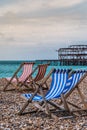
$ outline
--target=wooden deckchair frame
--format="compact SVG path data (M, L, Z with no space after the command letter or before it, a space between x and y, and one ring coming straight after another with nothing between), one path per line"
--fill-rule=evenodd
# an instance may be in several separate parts
M29 104L30 103L31 103L33 98L37 93L40 89L40 93L43 97L43 100L40 104L38 108L40 109L40 108L44 103L45 105L45 110L43 109L41 110L46 112L47 115L51 116L51 112L48 106L48 104L49 104L55 107L60 110L64 111L66 109L68 112L69 110L67 103L65 103L65 101L63 97L63 95L61 95L62 102L64 102L64 105L65 109L59 105L47 100L45 100L45 97L43 96L45 96L43 92L43 86L47 81L54 70L55 69L52 69L47 76L47 77L44 78L42 82L38 84L39 83L36 83L34 84L38 86L34 94L32 94L31 98L28 100L27 101L19 112L18 114L20 115L25 114L26 114L26 111L24 114L24 111ZM36 102L35 104L36 108L38 105L36 106ZM32 112L27 112L27 113L31 113Z
M60 104L55 104L55 103L50 101L46 101L46 102L55 107L60 111L60 110L63 111L67 111L72 114L75 113L74 116L78 115L74 112L79 112L80 114L80 111L87 111L87 101L83 100L85 99L84 96L81 91L79 87L79 85L84 79L87 75L87 71L85 75L84 73L84 76L82 76L78 83L66 94L61 94L61 102ZM85 109L81 109L80 107L68 101L67 100L67 99L70 95L76 88L79 94L83 104L84 104ZM69 104L76 108L76 110L71 111L68 105ZM70 76L70 75L76 72L77 71L71 71L69 74L69 78ZM48 110L48 115L51 115L51 111L48 109L49 110L46 109L47 112ZM61 103L64 105L64 108L61 107ZM65 116L68 117L70 116Z
M16 85L12 83L11 83L12 79L16 76L19 71L23 66L25 63L21 64L19 68L17 70L12 77L10 81L7 82L9 83L5 86L4 91L5 91L7 87L11 84L16 88L17 89L22 87L23 86L24 86L29 89L30 89L30 86L32 86L32 89L35 87L34 82L37 82L43 79L46 73L46 70L49 64L50 63L46 64L40 64L28 75L30 76L26 76L28 77L22 82L17 82L17 85ZM36 78L32 78L32 76L36 71L38 68L38 72L36 76L34 77ZM32 80L30 82L26 82L29 80ZM43 71L43 73L39 73L42 72ZM40 70L43 69L45 70ZM47 83L46 86L47 88ZM33 62L32 64L34 64ZM41 69L41 67L42 67L42 68ZM13 90L13 89L12 88L12 90Z
M67 101L67 97L75 90L73 89L77 89L81 98L83 103L85 107L86 108L83 110L87 110L87 104L84 99L84 97L80 90L78 86L83 80L87 75L87 71L85 75L84 73L84 77L83 75L82 77L79 81L74 87L74 88L70 90L67 94L61 94L61 100L64 106L64 108L60 106L62 105L58 104L60 105L53 103L55 102L53 102L46 100L45 101L45 97L44 99L40 104L40 106L38 107L40 110L42 109L42 111L44 111L44 109L41 108L41 109L40 109L41 105L42 107L44 103L45 105L45 109L46 107L45 111L50 117L51 115L51 110L49 110L48 104L49 104L55 107L59 110L66 111L71 112L69 113L80 111L81 110L82 112L82 109L79 109L81 108L76 105ZM42 87L45 82L45 81L41 83L43 84L36 84L39 86L37 90L38 91L40 88L41 93L43 96L44 97L44 96L43 92ZM77 110L71 111L68 105L69 104L73 106L79 110ZM20 110L19 115L25 114L22 112L24 111L26 107L26 103L23 108ZM37 92L33 94L35 95L32 95L31 100L30 102L29 100L31 99L28 100L29 102L27 102L27 106L30 104L28 103L32 102L33 97L34 97Z
M54 69L55 68L51 69L47 76L42 79L41 84L41 86L39 83L35 83L34 81L34 85L36 86L36 89L34 93L32 94L31 98L27 101L19 112L18 114L21 115L26 114L26 111L24 114L24 111L29 104L30 103L31 103L33 98L39 91L40 90L43 95L42 88L43 84L46 84L47 81L51 75L54 70ZM45 99L43 100L45 101ZM29 113L28 111L27 113ZM47 102L45 102L45 103L46 103ZM43 103L42 102L42 104L43 104ZM46 105L47 107L47 104ZM48 111L48 110L47 109L47 111Z
M34 83L38 83L43 81L41 80L43 80L46 73L47 67L49 66L49 62L48 64L39 64L32 72L25 80L24 82L20 84L20 87L24 86L28 88L31 88L28 86L32 86L32 88L36 86L35 85ZM36 72L37 69L38 71L35 77L33 78L32 79L32 75ZM41 72L43 68L44 70L42 74L41 76L40 70L41 68ZM48 86L46 82L45 85L48 90ZM28 82L26 82L30 79L32 81ZM35 87L35 89L36 89L36 88Z
M63 100L61 100L60 104L59 102L60 105L63 104L67 106L69 112L75 112L73 111L71 111L68 105L69 104L78 109L76 111L81 111L79 110L83 111L81 110L87 110L87 101L86 103L85 98L81 91L79 87L79 85L84 79L87 75L87 71L84 75L85 76L82 76L78 83L66 94L63 94ZM67 99L76 88L81 99L83 104L84 104L84 108L86 109L82 109L78 106L68 101L67 100ZM75 71L71 72L74 73L75 73Z
M7 88L10 84L14 86L16 90L18 87L19 82L20 83L17 76L18 73L22 68L25 64L30 64L34 65L36 63L32 62L25 62L21 63L21 64L17 70L15 71L13 75L9 81L6 79L7 83L3 90L4 91L6 91ZM17 85L16 86L13 82L12 84L12 81L15 77L17 81ZM15 89L10 89L13 90Z

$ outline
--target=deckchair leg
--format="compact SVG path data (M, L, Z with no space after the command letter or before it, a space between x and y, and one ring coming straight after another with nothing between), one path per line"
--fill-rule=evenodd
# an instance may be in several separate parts
M67 102L67 103L74 107L78 109L82 109L80 107L68 101Z
M5 91L8 86L10 83L9 83L4 87L3 91Z
M59 105L54 103L55 102L49 101L47 101L48 103L54 107L55 107L60 110L63 110L64 112L64 108Z
M46 101L43 93L42 86L40 86L40 90L41 94L43 97L43 101L45 105L46 110L46 114L50 116L51 118L51 113L48 106L47 101Z
M51 118L51 113L48 106L47 102L45 101L46 110L46 114L50 116Z
M87 110L87 104L84 100L85 98L81 91L79 87L77 85L77 89L80 96L82 100L82 102L84 105Z
M44 112L50 117L52 117L52 115L47 103L47 102L42 101L42 102L38 104L36 103L33 104L37 107L36 114L38 114L40 112Z
M8 82L6 86L5 86L3 90L4 92L7 91L17 90L18 88L18 86L13 84L14 83ZM15 88L9 89L7 89L7 88L10 84Z
M7 84L4 88L3 90L4 92L9 85L10 83L11 85L11 81L12 81L14 77L16 77L17 74L23 65L22 63L19 68L16 70L14 74L10 80L9 82L7 79L6 79L8 83Z
M24 105L20 111L19 111L18 115L22 115L23 112L29 104L30 103L29 99Z
M3 91L6 91L7 87L11 84L14 86L11 82L8 82L6 86L4 87ZM7 80L6 79L6 81L7 81Z
M12 81L14 77L12 77L9 82L6 78L7 83L3 90L3 91L7 91L6 90L9 85L11 84L15 89L11 89L7 90L8 91L18 89L17 85L14 85L14 83L12 83Z
M33 93L32 95L28 101L27 101L19 112L18 114L21 115L23 114L23 112L29 104L30 103L31 103L33 98L37 93L39 89L39 86L38 86L35 92L34 91L34 95Z
M61 98L64 105L65 110L69 111L70 113L70 110L68 106L67 102L63 94L61 94Z

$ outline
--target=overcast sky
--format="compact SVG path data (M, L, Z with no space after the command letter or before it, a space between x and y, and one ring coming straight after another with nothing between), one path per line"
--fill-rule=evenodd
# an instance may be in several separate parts
M25 60L46 59L57 59L57 54L56 50L62 47L68 47L68 45L75 44L87 44L87 0L0 0L0 60Z

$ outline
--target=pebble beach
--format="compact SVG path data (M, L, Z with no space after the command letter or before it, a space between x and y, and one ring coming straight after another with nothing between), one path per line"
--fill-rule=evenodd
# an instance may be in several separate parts
M5 86L6 82L4 79L0 79L0 130L87 130L87 116L85 112L85 115L80 115L80 114L74 117L64 118L63 117L60 113L55 116L52 118L48 117L45 113L41 112L37 114L36 113L28 114L20 116L19 117L18 113L20 109L23 105L25 102L25 101L21 96L21 94L24 92L14 91L10 91L4 92L2 91L4 86ZM75 90L70 96L68 99L70 101L76 103L76 105L83 107L83 104L81 104L81 100L79 96L77 91ZM87 76L81 83L79 86L81 90L85 97L86 100L87 98ZM31 107L30 109L32 109L33 106L28 106ZM57 103L58 101L59 100L54 101ZM28 107L27 109L29 109Z

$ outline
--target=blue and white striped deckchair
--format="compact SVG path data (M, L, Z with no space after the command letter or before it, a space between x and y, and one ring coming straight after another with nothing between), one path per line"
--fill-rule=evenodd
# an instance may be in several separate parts
M78 84L80 80L86 73L86 71L85 70L81 71L83 70L76 70L78 71L74 71L67 81L66 86L63 92L65 94L66 94L73 88L77 85L77 82Z
M52 81L49 89L45 96L39 95L37 93L35 94L28 94L30 93L26 94L22 94L22 96L27 100L27 104L26 102L25 104L20 111L19 114L22 114L26 107L28 106L30 100L31 103L32 101L43 102L45 103L50 100L61 97L61 93L62 94L64 89L66 86L66 82L67 82L70 70L63 70L57 69L59 70L54 70L52 74ZM40 86L42 87L41 84Z
M87 103L84 101L84 97L81 91L80 90L78 85L82 82L83 79L87 76L87 71L84 70L78 70L73 72L73 73L68 80L66 84L66 87L64 88L63 93L64 94L64 98L66 100L67 97L69 97L69 96L74 91L74 89L76 89L76 87L82 100L82 102L84 105L85 108L87 109ZM80 108L74 104L74 105L72 103L69 104L73 105L74 107ZM68 102L69 103L69 102Z

